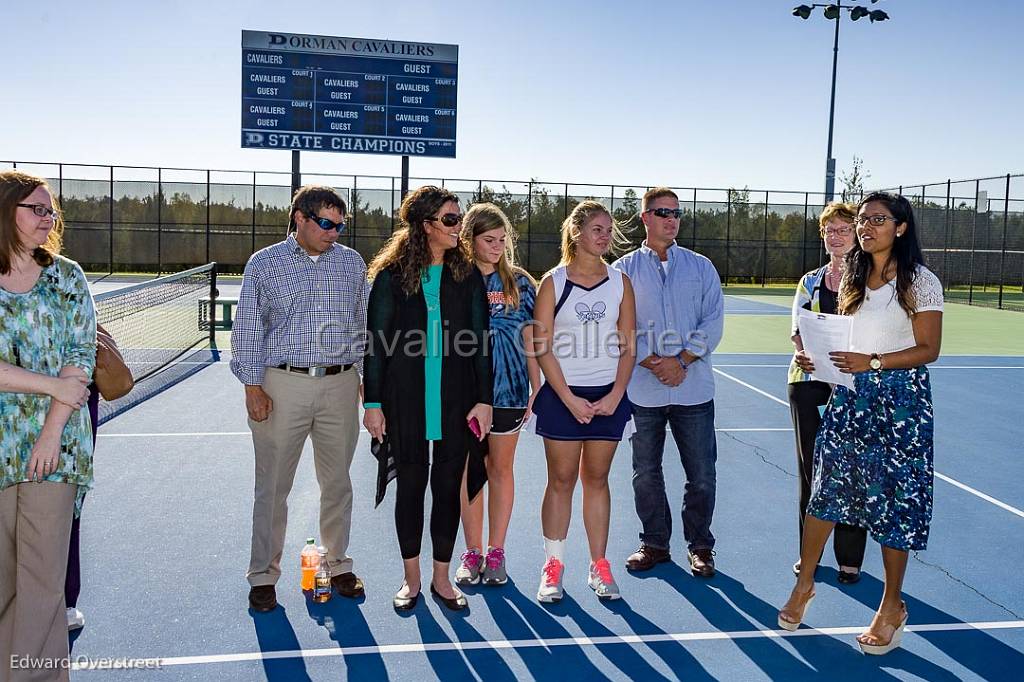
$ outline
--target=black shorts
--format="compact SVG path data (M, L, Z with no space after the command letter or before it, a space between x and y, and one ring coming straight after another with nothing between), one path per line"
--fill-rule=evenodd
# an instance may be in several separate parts
M523 426L524 420L526 413L526 407L522 408L493 408L492 413L492 427L489 435L510 435L519 432Z

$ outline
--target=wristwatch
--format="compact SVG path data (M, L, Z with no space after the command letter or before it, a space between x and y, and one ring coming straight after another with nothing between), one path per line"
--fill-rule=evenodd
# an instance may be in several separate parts
M882 369L882 362L880 354L876 353L872 353L870 357L869 365L872 370L878 371Z

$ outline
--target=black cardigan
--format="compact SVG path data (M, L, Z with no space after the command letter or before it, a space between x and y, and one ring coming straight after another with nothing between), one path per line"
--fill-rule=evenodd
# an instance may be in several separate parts
M408 453L420 452L426 436L424 360L426 345L427 311L422 289L410 297L402 289L396 272L386 268L376 275L370 293L367 315L368 344L364 365L364 403L381 403L386 422L386 457L378 456L380 466L387 468L388 458L400 467ZM470 458L468 491L472 499L487 479L482 457L486 454L486 440L481 444L469 430L465 417L476 403L492 404L493 384L488 335L489 313L483 279L476 267L461 283L455 280L446 264L442 270L440 293L443 353L441 385L442 431L444 440L457 439L452 445L455 452L468 451ZM377 498L379 503L390 475L379 471Z

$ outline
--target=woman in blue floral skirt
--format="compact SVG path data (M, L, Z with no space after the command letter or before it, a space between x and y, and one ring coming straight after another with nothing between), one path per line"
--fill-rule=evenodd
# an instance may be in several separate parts
M932 510L933 464L933 410L927 364L937 359L940 351L943 293L940 281L924 265L911 205L903 196L874 192L860 201L856 223L857 240L849 253L840 291L839 313L854 317L850 350L830 353L830 359L842 372L854 374L854 391L838 385L829 404L815 443L815 473L804 526L801 566L813 567L836 522L866 528L882 548L886 587L871 626L856 639L865 654L884 654L899 646L908 615L900 594L910 551L926 549ZM813 570L802 570L790 597L778 616L779 626L792 631L799 626L814 595Z

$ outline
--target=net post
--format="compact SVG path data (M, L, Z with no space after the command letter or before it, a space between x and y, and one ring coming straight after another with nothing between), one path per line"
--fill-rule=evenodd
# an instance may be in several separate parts
M217 299L219 292L217 288L217 262L211 262L210 287L209 295L210 303L208 311L209 340L212 348L216 348L216 311Z

